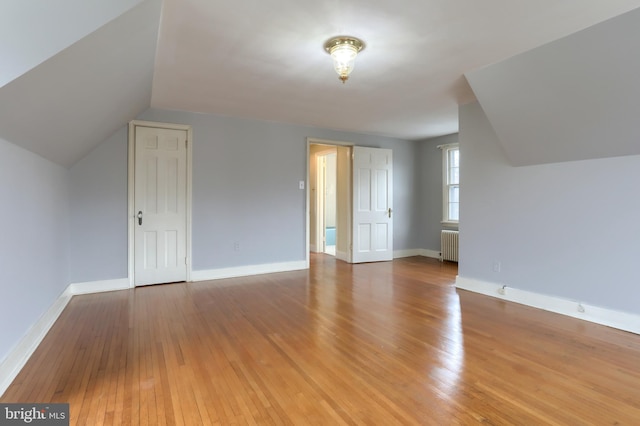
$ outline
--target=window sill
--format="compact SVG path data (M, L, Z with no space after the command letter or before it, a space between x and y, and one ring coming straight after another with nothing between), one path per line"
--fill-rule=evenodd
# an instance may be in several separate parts
M458 228L459 224L459 222L445 221L441 221L441 223L442 225L447 227Z

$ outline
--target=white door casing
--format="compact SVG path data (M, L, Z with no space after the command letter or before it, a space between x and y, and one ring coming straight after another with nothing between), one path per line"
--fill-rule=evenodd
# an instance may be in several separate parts
M336 258L351 263L352 249L352 221L353 217L352 212L353 193L352 182L352 153L353 143L331 140L318 139L308 137L307 142L307 162L306 166L307 176L314 185L310 185L307 181L306 206L306 263L308 268L310 264L310 248L317 252L319 247L315 244L311 244L310 235L312 231L316 240L315 236L319 232L317 226L317 191L316 191L318 172L316 167L318 150L314 149L314 146L322 146L331 147L333 152L337 152L336 169Z
M351 230L352 216L352 148L349 146L337 146L336 167L336 258L351 263L351 244L352 234Z
M186 281L189 275L188 262L189 245L188 196L188 159L187 146L190 132L186 126L161 127L162 123L149 123L152 125L142 125L132 122L133 144L134 165L133 178L133 203L132 216L133 238L133 263L130 268L135 286L172 282Z
M317 196L316 204L317 208L316 216L317 232L316 245L318 253L324 253L326 249L325 210L325 197L326 189L325 185L326 181L326 156L320 153L316 156L317 162L316 196Z
M352 209L353 215L352 262L356 263L393 260L393 254L392 169L392 150L388 149L368 148L355 146L353 150L353 202Z

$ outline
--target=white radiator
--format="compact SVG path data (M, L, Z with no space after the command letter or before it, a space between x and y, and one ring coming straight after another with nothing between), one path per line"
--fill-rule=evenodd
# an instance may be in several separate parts
M443 261L445 260L458 262L458 248L459 232L451 230L441 230L441 258Z

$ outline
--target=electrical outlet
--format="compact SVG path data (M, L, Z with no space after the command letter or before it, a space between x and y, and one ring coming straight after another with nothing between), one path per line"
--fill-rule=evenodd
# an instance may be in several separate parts
M240 251L240 244L237 240L235 243L234 241L233 247L234 251Z
M493 272L499 273L500 271L501 273L501 262L499 261L494 261L493 264Z

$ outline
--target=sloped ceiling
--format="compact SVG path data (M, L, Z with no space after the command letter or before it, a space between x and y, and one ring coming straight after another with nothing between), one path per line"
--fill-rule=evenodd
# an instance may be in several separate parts
M0 87L18 77L125 12L141 2L141 0L119 0L97 1L75 0L38 1L12 0L2 0L0 8Z
M107 24L0 89L0 137L29 150L65 167L69 167L130 120L149 107L161 4L159 1L146 1L133 9Z
M467 78L496 133L507 156L513 165L517 166L628 155L640 153L640 8L571 35L500 62L466 74Z
M16 39L0 41L0 52L7 52L6 63L17 64L4 79L42 63L0 88L0 137L68 167L149 106L268 120L419 140L458 131L457 105L476 99L463 75L468 71L497 62L639 7L640 0L551 0L513 2L502 0L396 0L268 0L221 1L199 0L62 0L55 2L59 9L42 9L46 17L41 17L32 2L8 0L11 8L2 19L15 14ZM368 46L358 57L352 78L344 86L339 82L321 45L330 37L345 33L363 38Z

